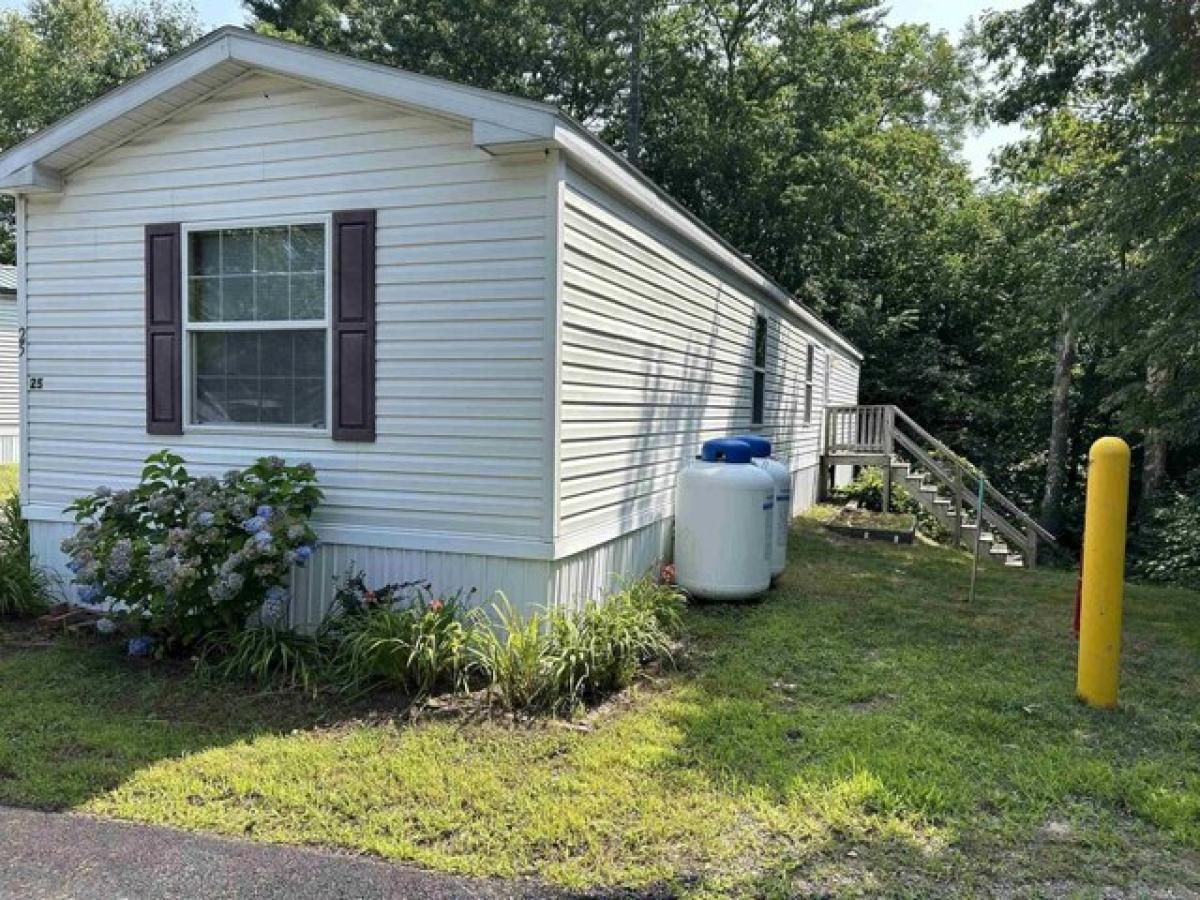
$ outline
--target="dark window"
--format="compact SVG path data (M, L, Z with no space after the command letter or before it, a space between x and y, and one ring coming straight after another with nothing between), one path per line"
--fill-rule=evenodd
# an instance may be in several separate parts
M322 428L326 427L327 335L326 227L321 222L190 231L187 243L187 274L191 417L193 424L254 424Z
M804 419L805 423L812 422L813 392L814 366L814 345L808 343L806 361Z
M765 384L767 349L767 319L763 316L756 317L755 334L753 389L751 419L751 425L761 425L764 421L765 399Z

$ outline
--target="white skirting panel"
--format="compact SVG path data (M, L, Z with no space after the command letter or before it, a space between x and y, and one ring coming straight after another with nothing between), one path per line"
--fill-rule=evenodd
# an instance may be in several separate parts
M813 464L792 472L792 513L793 517L801 514L815 505L817 501L819 478L819 464Z
M19 431L17 426L0 426L0 464L19 463Z
M436 594L447 596L476 587L473 603L489 603L495 591L503 591L518 608L530 609L550 603L550 562L477 555L329 544L320 546L309 564L293 571L292 621L297 627L312 626L320 622L332 600L336 582L352 567L366 572L368 584L373 586L398 581L429 580ZM39 564L54 577L59 592L67 600L76 600L66 559L60 548L61 541L72 533L74 526L70 523L35 521L30 523L31 549Z
M487 605L497 591L503 592L518 609L527 610L550 603L550 561L454 553L332 544L323 544L305 567L293 571L292 621L297 627L314 626L321 621L332 602L336 583L342 580L349 571L365 571L368 585L373 586L396 582L428 580L435 595L449 597L462 590L464 596L474 588L471 605Z
M483 555L323 543L307 566L293 572L292 623L298 627L312 627L321 621L332 602L335 586L349 571L365 571L369 585L428 579L436 595L447 596L474 588L473 605L489 603L496 592L501 591L522 611L557 603L577 608L588 600L603 598L629 580L654 573L671 558L673 517L666 517L607 542L556 561L520 559ZM59 545L74 529L70 523L31 521L31 547L38 561L58 578L64 596L73 600L69 571ZM801 513L815 502L818 467L814 465L793 472L793 514Z
M59 594L63 599L75 601L75 592L71 585L72 574L67 567L67 556L61 551L60 543L74 532L73 523L33 521L29 523L31 552L36 563L42 567L52 578L55 593Z
M662 564L670 560L673 517L667 517L605 543L556 561L551 595L560 603L578 608L591 599L600 599L618 589L626 582L649 573L655 573Z

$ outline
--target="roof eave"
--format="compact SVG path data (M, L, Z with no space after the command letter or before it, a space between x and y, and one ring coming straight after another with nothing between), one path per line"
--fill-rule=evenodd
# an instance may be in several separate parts
M431 113L472 126L476 144L491 152L506 153L523 144L552 141L557 110L544 104L481 90L258 35L230 26L212 33L175 56L108 93L0 155L0 192L13 194L61 189L63 174L45 164L49 155L226 61L350 92L369 99Z
M555 144L567 152L577 168L683 238L749 285L764 293L779 305L860 363L864 354L843 335L816 315L775 280L610 147L572 119L560 112L555 133Z
M48 193L58 193L62 191L63 181L61 174L38 163L32 163L23 167L7 173L0 178L0 193L19 194Z

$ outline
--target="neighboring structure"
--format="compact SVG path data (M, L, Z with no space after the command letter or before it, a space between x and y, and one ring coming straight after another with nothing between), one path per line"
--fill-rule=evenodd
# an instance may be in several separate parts
M227 28L0 156L0 189L17 195L19 277L27 334L22 487L36 551L45 562L61 569L60 541L73 528L62 507L96 485L132 482L146 454L168 444L195 469L217 473L267 452L314 463L327 496L317 521L323 544L315 563L298 574L299 619L316 619L332 578L354 561L376 579L427 576L441 589L504 590L516 603L574 602L603 593L617 577L644 571L668 552L674 476L707 437L757 427L793 469L797 510L814 500L824 406L856 403L860 353L586 131L551 107L372 65Z
M17 300L17 271L15 266L0 265L0 463L13 463L19 460L19 406L18 402L19 336Z

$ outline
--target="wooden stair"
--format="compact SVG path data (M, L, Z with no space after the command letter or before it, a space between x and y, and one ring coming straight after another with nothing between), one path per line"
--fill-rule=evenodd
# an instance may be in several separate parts
M894 459L891 464L892 484L904 484L912 497L944 527L956 537L957 543L965 549L970 550L976 546L977 519L972 510L963 508L961 518L959 508L954 499L941 491L924 472L913 468L912 464ZM1007 567L1021 568L1027 565L1022 551L1010 548L1003 538L985 526L978 539L979 557L1003 563Z
M830 407L826 412L821 494L827 494L827 476L833 466L877 466L884 472L884 509L889 507L893 484L903 484L916 502L950 532L955 544L969 550L978 549L979 556L1012 567L1032 567L1036 564L1038 541L1054 542L1054 537L985 478L978 468L962 458L895 406Z

